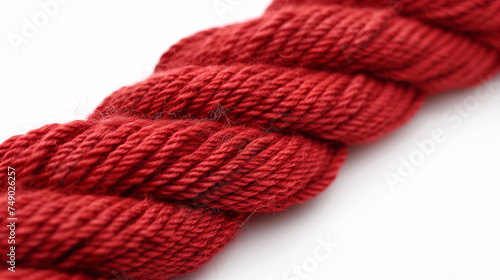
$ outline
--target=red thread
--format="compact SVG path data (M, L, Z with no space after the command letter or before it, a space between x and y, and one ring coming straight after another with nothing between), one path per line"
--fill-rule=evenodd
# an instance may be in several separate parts
M153 75L144 81L118 90L105 99L87 120L47 125L23 135L14 136L0 145L0 181L7 182L7 167L16 167L17 187L16 203L19 226L16 233L18 272L12 273L4 269L0 273L1 279L108 279L114 277L142 279L163 279L184 274L197 269L233 238L240 226L259 213L281 211L294 204L304 202L320 193L333 181L346 155L346 146L375 140L395 129L414 115L427 95L454 88L470 86L495 73L500 68L500 1L420 0L416 1L378 0L275 0L263 16L255 20L200 32L182 40L163 55ZM6 252L9 245L2 241L0 251ZM0 219L7 219L5 211L0 211Z

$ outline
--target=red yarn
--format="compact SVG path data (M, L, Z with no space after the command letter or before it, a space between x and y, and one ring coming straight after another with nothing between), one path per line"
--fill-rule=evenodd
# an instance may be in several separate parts
M153 75L144 81L118 90L112 94L84 121L47 125L23 135L14 136L0 145L0 182L7 182L7 167L16 168L16 204L18 223L16 231L16 274L2 268L0 279L106 279L118 275L143 279L165 279L195 270L221 249L254 214L282 210L291 205L304 202L324 190L334 179L345 158L347 145L373 141L395 129L409 119L421 105L426 95L453 88L469 86L494 73L500 66L500 0L426 0L410 1L380 0L275 0L263 16L252 21L204 31L182 40L163 55ZM2 241L0 251L6 253L10 245ZM0 199L7 202L5 186ZM0 211L0 219L7 219L6 211ZM3 253L2 264L7 264Z

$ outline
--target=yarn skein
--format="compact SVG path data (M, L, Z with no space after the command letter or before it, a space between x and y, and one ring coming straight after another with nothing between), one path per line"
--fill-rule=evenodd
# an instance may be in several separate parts
M137 279L168 279L197 269L228 243L250 218L260 213L280 211L292 205L304 202L320 193L334 180L346 156L348 146L377 140L410 119L423 103L426 96L451 89L472 86L500 70L500 0L459 1L455 0L274 0L263 16L254 20L206 30L183 39L163 54L153 74L144 81L118 89L104 100L87 119L61 124L50 124L7 140L0 145L0 182L7 182L9 166L16 169L16 215L18 219L16 255L16 272L0 271L0 279L109 279L120 275ZM7 187L4 183L0 200L7 201ZM2 241L0 251L8 252L10 245ZM0 219L8 219L7 213L0 210ZM2 254L2 266L7 261Z

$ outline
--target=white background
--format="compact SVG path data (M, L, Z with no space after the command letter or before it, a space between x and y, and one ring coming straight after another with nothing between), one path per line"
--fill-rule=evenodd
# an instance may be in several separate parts
M375 143L352 147L349 156L338 177L328 190L306 204L293 207L286 213L257 217L244 227L234 241L200 270L181 278L187 280L208 279L324 279L445 280L500 279L500 76L477 88L446 93L429 99L423 109L404 127ZM26 19L33 23L33 16L43 10L38 1L1 1L2 25L0 41L1 60L0 141L48 123L83 119L107 95L122 86L132 84L147 77L163 52L178 40L199 30L256 17L262 13L270 0L212 1L70 1L62 6L29 38L16 49L8 40L12 34L20 35ZM384 176L390 172L397 175L402 161L410 160L413 155L413 173L391 188ZM435 129L441 130L447 139L437 144L419 161L418 155L424 155L417 143L431 137ZM214 7L214 2L233 3L232 10L219 14ZM323 249L319 240L332 240L339 246L329 252ZM467 106L463 117L454 111L454 106ZM302 269L302 277L291 272L295 265ZM321 261L315 253L320 251Z

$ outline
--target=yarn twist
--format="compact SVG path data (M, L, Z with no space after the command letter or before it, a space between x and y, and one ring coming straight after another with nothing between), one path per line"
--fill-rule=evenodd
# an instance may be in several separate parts
M16 168L17 259L18 272L0 271L1 279L109 279L118 274L138 279L166 279L195 270L221 249L254 214L281 211L292 205L304 202L320 193L333 181L346 156L347 146L376 140L400 126L414 115L428 95L455 88L471 86L496 72L500 66L500 0L477 0L473 1L441 0L396 1L392 0L275 0L263 16L251 21L203 31L181 40L162 56L153 74L144 81L119 89L106 98L87 119L61 124L50 124L7 140L0 145L0 181L7 182L8 167ZM0 250L5 253L10 245L2 241ZM6 212L0 211L0 218L7 219ZM1 199L7 201L5 190Z

